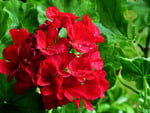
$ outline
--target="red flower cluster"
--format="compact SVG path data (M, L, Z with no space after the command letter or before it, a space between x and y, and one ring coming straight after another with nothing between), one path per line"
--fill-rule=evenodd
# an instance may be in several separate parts
M40 25L38 29L35 34L31 34L26 30L22 28L18 31L17 29L11 29L10 34L13 40L14 44L10 45L4 49L3 54L4 60L0 60L0 72L4 74L8 74L8 83L15 77L16 81L14 88L17 94L21 94L25 92L28 88L33 87L39 87L44 104L46 109L50 109L59 106L61 106L70 102L74 102L80 110L80 100L83 100L86 108L90 110L94 110L89 100L93 100L99 98L99 97L104 98L104 92L108 89L109 85L108 81L105 79L106 73L104 70L102 70L104 64L98 50L98 45L95 44L104 42L104 38L100 34L98 29L91 21L92 19L86 14L81 21L76 21L77 17L70 13L65 13L61 12L55 7L49 7L46 11L46 15L51 21L47 20L44 24ZM67 37L60 37L59 33L62 27L66 29L67 33ZM71 52L74 50L76 53Z

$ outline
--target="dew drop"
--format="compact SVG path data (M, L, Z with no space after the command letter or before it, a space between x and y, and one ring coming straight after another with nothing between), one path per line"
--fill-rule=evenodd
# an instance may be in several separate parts
M83 46L79 45L79 49L80 48Z
M4 104L7 104L7 101L4 101Z

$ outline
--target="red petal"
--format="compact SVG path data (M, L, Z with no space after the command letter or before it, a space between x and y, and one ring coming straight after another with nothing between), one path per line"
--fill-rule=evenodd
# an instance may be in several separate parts
M85 41L79 41L77 42L71 43L72 46L79 52L87 53L88 52L93 51L99 49L97 47L99 46L97 45L96 44L92 42L92 43Z
M53 42L58 38L58 31L56 29L49 27L47 33L47 47L48 47L52 46Z
M16 82L14 86L14 89L17 94L22 94L29 88L34 86L34 85L28 73L22 70L21 71L17 71L15 74Z
M100 85L99 86L102 92L105 92L109 87L109 83L105 78L103 79L99 79L99 83Z
M52 24L54 28L60 28L61 26L61 19L60 18L56 18L54 19Z
M73 31L72 29L73 33L72 31L73 35L72 40L73 41L81 40L81 36L86 30L86 26L82 23L78 21L78 22L73 25ZM83 37L82 36L82 38L83 38ZM86 37L85 36L85 38L86 38Z
M58 68L59 63L58 65L59 61L59 58L57 57L53 58L52 56L52 58L48 58L41 62L41 66L39 70L39 74L43 76L48 76L49 74L54 75L56 75L58 71L59 67Z
M109 87L109 82L105 79L106 73L106 71L102 70L100 71L95 71L95 73L97 77L97 79L96 79L99 85L99 88L101 92L100 95L101 98L104 98L104 93Z
M75 59L75 54L71 53L71 54L67 52L63 54L62 55L62 60L61 65L62 69L65 69L69 63L69 62L73 60L74 57ZM65 73L64 72L64 74L65 74ZM66 72L66 74L67 74L67 73Z
M89 20L88 27L89 29L93 34L95 38L95 41L98 43L103 43L105 41L104 37L100 35L100 31L99 30L96 26L95 24L94 24L90 21Z
M40 86L45 86L50 85L50 83L49 78L48 78L44 76L39 76L38 81L37 79L37 84Z
M73 100L69 92L65 90L64 91L64 95L69 101L73 101Z
M99 58L99 59L92 61L91 60L91 65L94 69L98 70L102 70L102 69L104 65L102 58Z
M40 30L39 29L36 33L37 39L37 44L40 49L44 48L45 50L46 48L46 35L44 31Z
M6 62L5 60L0 60L0 73L4 74L8 74L12 72L13 72L16 67L16 65L10 62Z
M41 88L41 93L46 96L55 94L57 89L57 87L53 85L48 85L50 86L45 86Z
M87 58L82 55L80 58L76 58L71 61L70 62L68 66L68 69L71 73L72 74L79 77L79 73L81 76L81 78L83 74L88 73L90 73L88 72L92 70L92 69L90 65L90 63L88 59L89 58Z
M62 25L65 29L66 28L69 26L74 24L76 19L80 17L77 17L71 13L63 13L61 12L60 14L62 18Z
M65 98L62 99L64 100L58 100L56 96L57 95L53 95L47 96L42 95L43 102L45 107L45 109L50 109L55 108L59 106L65 105L66 104L70 102Z
M85 84L81 86L83 86L84 97L89 99L92 100L97 99L100 95L101 89L100 91L99 84L95 79L93 80L89 80L84 83ZM89 90L90 88L90 92ZM92 76L92 75L91 74L91 76Z
M82 98L84 102L85 107L91 111L93 111L93 107L89 100L88 100L84 98Z
M69 78L65 78L64 81L64 86L63 84L64 87L71 96L75 98L79 98L82 94L83 96L83 91L82 86L76 78L72 77L67 77Z
M80 109L80 98L76 98L78 99L74 100L74 102L78 107L79 111Z
M62 53L70 51L69 50L69 43L67 39L68 38L61 38L53 45L55 46L51 47L50 54L58 54Z
M82 20L84 24L86 24L87 26L88 22L88 14L86 14L83 16L83 20Z
M99 43L103 43L105 40L103 36L97 36L96 38L96 42Z
M9 32L12 38L14 43L17 44L18 44L18 33L19 31L15 28L14 28L9 31Z
M6 48L3 50L3 57L9 61L14 62L12 63L17 63L19 60L19 54L18 56L19 52L19 47L15 45L11 44L13 45L10 45Z
M28 82L32 82L31 79L30 75L25 71L21 69L21 70L16 72L15 75L16 80L19 81Z
M59 11L56 7L52 6L46 9L46 15L49 19L54 20L54 17L57 16L58 16L59 12Z
M28 37L30 34L26 29L22 28L19 30L18 37L18 42L20 46L24 45L25 41L30 37Z
M14 84L14 89L17 94L22 94L29 88L33 86L33 84L29 82L28 84L28 82L18 81Z

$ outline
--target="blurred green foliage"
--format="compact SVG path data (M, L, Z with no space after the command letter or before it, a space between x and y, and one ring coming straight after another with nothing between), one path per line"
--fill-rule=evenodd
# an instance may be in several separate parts
M12 43L12 39L10 38L9 31L12 28L18 28L16 29L25 28L31 33L36 31L38 26L43 23L47 18L45 14L45 10L50 6L56 6L60 11L65 12L69 12L81 17L80 20L86 13L94 19L92 20L100 30L101 34L105 37L105 41L103 44L99 44L99 50L103 59L105 65L103 69L107 71L107 75L106 77L110 84L109 90L107 91L104 99L98 99L92 102L94 107L94 111L90 111L84 108L82 101L81 104L81 111L78 111L77 107L72 102L66 105L53 110L45 111L51 113L142 113L149 113L150 111L149 105L150 101L150 87L149 89L150 81L150 0L0 0L0 58L2 58L2 52L5 47ZM6 76L0 75L0 113L43 113L45 112L42 104L41 99L34 89L29 89L25 94L21 95L17 95L13 90L13 84L15 80L11 83L6 82ZM66 31L62 29L60 35L62 36L66 36Z

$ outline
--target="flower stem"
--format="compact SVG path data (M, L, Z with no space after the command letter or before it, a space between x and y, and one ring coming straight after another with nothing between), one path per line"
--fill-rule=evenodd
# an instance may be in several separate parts
M146 59L147 58L148 58L150 47L149 49L150 39L150 29L148 29L148 35L146 41L145 47L144 47L140 44L138 44L138 45L143 52Z
M139 95L141 93L139 91L128 85L121 80L122 79L118 77L118 79L122 85L129 89L135 93Z
M144 88L144 104L146 107L147 103L147 90L148 86L147 85L147 80L145 76L144 79L142 80L144 80L143 84Z

